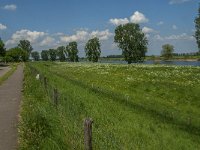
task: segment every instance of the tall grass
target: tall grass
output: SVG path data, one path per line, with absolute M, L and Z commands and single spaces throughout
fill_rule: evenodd
M 93 145 L 94 149 L 180 149 L 200 149 L 199 132 L 200 134 L 199 106 L 200 102 L 198 101 L 200 85 L 199 76 L 200 68 L 196 67 L 180 67 L 160 65 L 122 65 L 67 63 L 31 63 L 30 65 L 38 70 L 42 74 L 47 77 L 50 86 L 48 90 L 50 92 L 52 87 L 57 88 L 60 94 L 59 105 L 57 112 L 57 116 L 59 119 L 60 128 L 64 133 L 61 138 L 64 139 L 69 149 L 83 149 L 83 119 L 90 116 L 94 121 L 93 132 Z

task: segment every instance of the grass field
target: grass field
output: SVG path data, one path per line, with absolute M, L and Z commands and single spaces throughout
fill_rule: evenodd
M 121 149 L 182 149 L 193 149 L 200 149 L 200 67 L 192 67 L 157 65 L 121 65 L 82 63 L 65 63 L 40 62 L 36 63 L 26 63 L 25 76 L 24 100 L 22 106 L 20 131 L 21 150 L 27 147 L 32 148 L 65 149 L 84 149 L 83 130 L 83 121 L 86 117 L 90 117 L 94 120 L 93 129 L 93 145 L 94 149 Z M 43 76 L 47 77 L 49 87 L 45 90 L 43 84 L 35 79 L 35 74 L 31 73 L 30 67 L 36 68 Z M 57 110 L 53 107 L 50 99 L 53 88 L 57 88 L 59 92 L 59 105 Z

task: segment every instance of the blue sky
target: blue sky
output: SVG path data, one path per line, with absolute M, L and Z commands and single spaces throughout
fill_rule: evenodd
M 79 46 L 80 56 L 84 56 L 84 46 L 88 39 L 96 36 L 100 38 L 101 43 L 102 55 L 104 56 L 112 54 L 121 54 L 121 52 L 113 41 L 114 31 L 117 25 L 130 22 L 139 23 L 143 31 L 146 35 L 149 41 L 148 50 L 148 55 L 159 55 L 161 50 L 162 45 L 168 43 L 174 45 L 175 49 L 175 52 L 197 52 L 197 46 L 194 37 L 194 19 L 197 15 L 198 5 L 198 0 L 97 0 L 39 0 L 0 0 L 0 36 L 6 44 L 6 48 L 10 48 L 16 46 L 20 39 L 28 39 L 31 43 L 34 49 L 40 51 L 44 49 L 55 48 L 62 45 L 66 46 L 71 41 L 77 41 Z

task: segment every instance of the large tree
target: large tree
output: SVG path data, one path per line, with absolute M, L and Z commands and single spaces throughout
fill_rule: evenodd
M 86 55 L 89 61 L 96 62 L 98 62 L 98 60 L 100 56 L 101 52 L 101 48 L 100 47 L 101 45 L 99 40 L 96 36 L 95 38 L 93 38 L 89 40 L 88 41 L 85 46 L 85 49 Z
M 4 57 L 6 53 L 6 50 L 4 42 L 1 40 L 1 37 L 0 40 L 0 56 Z
M 128 62 L 128 64 L 135 62 L 140 62 L 144 61 L 145 55 L 145 54 L 147 51 L 148 40 L 147 39 L 145 35 L 142 31 L 139 25 L 140 24 L 131 23 L 130 23 L 123 25 L 119 25 L 115 30 L 115 34 L 114 39 L 115 43 L 117 43 L 119 48 L 122 49 L 122 54 L 127 62 Z
M 57 48 L 57 54 L 58 58 L 61 62 L 65 61 L 66 57 L 65 56 L 65 47 L 63 46 L 61 46 Z
M 40 57 L 39 52 L 35 51 L 31 53 L 31 57 L 36 61 L 39 61 Z
M 9 49 L 6 53 L 6 56 L 5 57 L 10 59 L 11 57 L 12 59 L 12 61 L 16 62 L 23 61 L 27 61 L 29 56 L 28 55 L 27 51 L 24 50 L 18 47 L 13 48 Z
M 200 7 L 199 5 L 198 14 L 198 15 L 195 19 L 195 29 L 196 27 L 195 36 L 196 40 L 199 51 L 200 53 Z
M 172 58 L 173 57 L 174 47 L 175 46 L 168 44 L 166 44 L 162 46 L 162 51 L 161 52 L 162 58 L 163 56 L 165 60 L 168 60 Z
M 49 53 L 50 59 L 51 61 L 55 61 L 57 56 L 57 51 L 54 49 L 49 49 Z
M 78 62 L 78 53 L 77 42 L 73 41 L 75 42 L 71 42 L 67 45 L 66 50 L 68 56 L 70 60 L 70 61 L 74 62 Z
M 44 61 L 48 61 L 49 59 L 49 51 L 47 50 L 42 50 L 41 55 L 42 60 Z
M 30 57 L 30 55 L 33 49 L 30 43 L 30 41 L 26 40 L 20 40 L 18 46 L 20 48 L 26 51 Z

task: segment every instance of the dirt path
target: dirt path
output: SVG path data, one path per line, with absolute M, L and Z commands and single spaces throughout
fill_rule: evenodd
M 4 75 L 5 73 L 11 69 L 9 66 L 5 66 L 7 67 L 0 67 L 0 77 Z
M 20 100 L 22 95 L 21 91 L 22 87 L 23 75 L 23 68 L 21 64 L 14 73 L 10 76 L 8 80 L 3 83 L 0 87 L 0 150 L 13 150 L 17 149 L 17 126 L 19 110 Z

